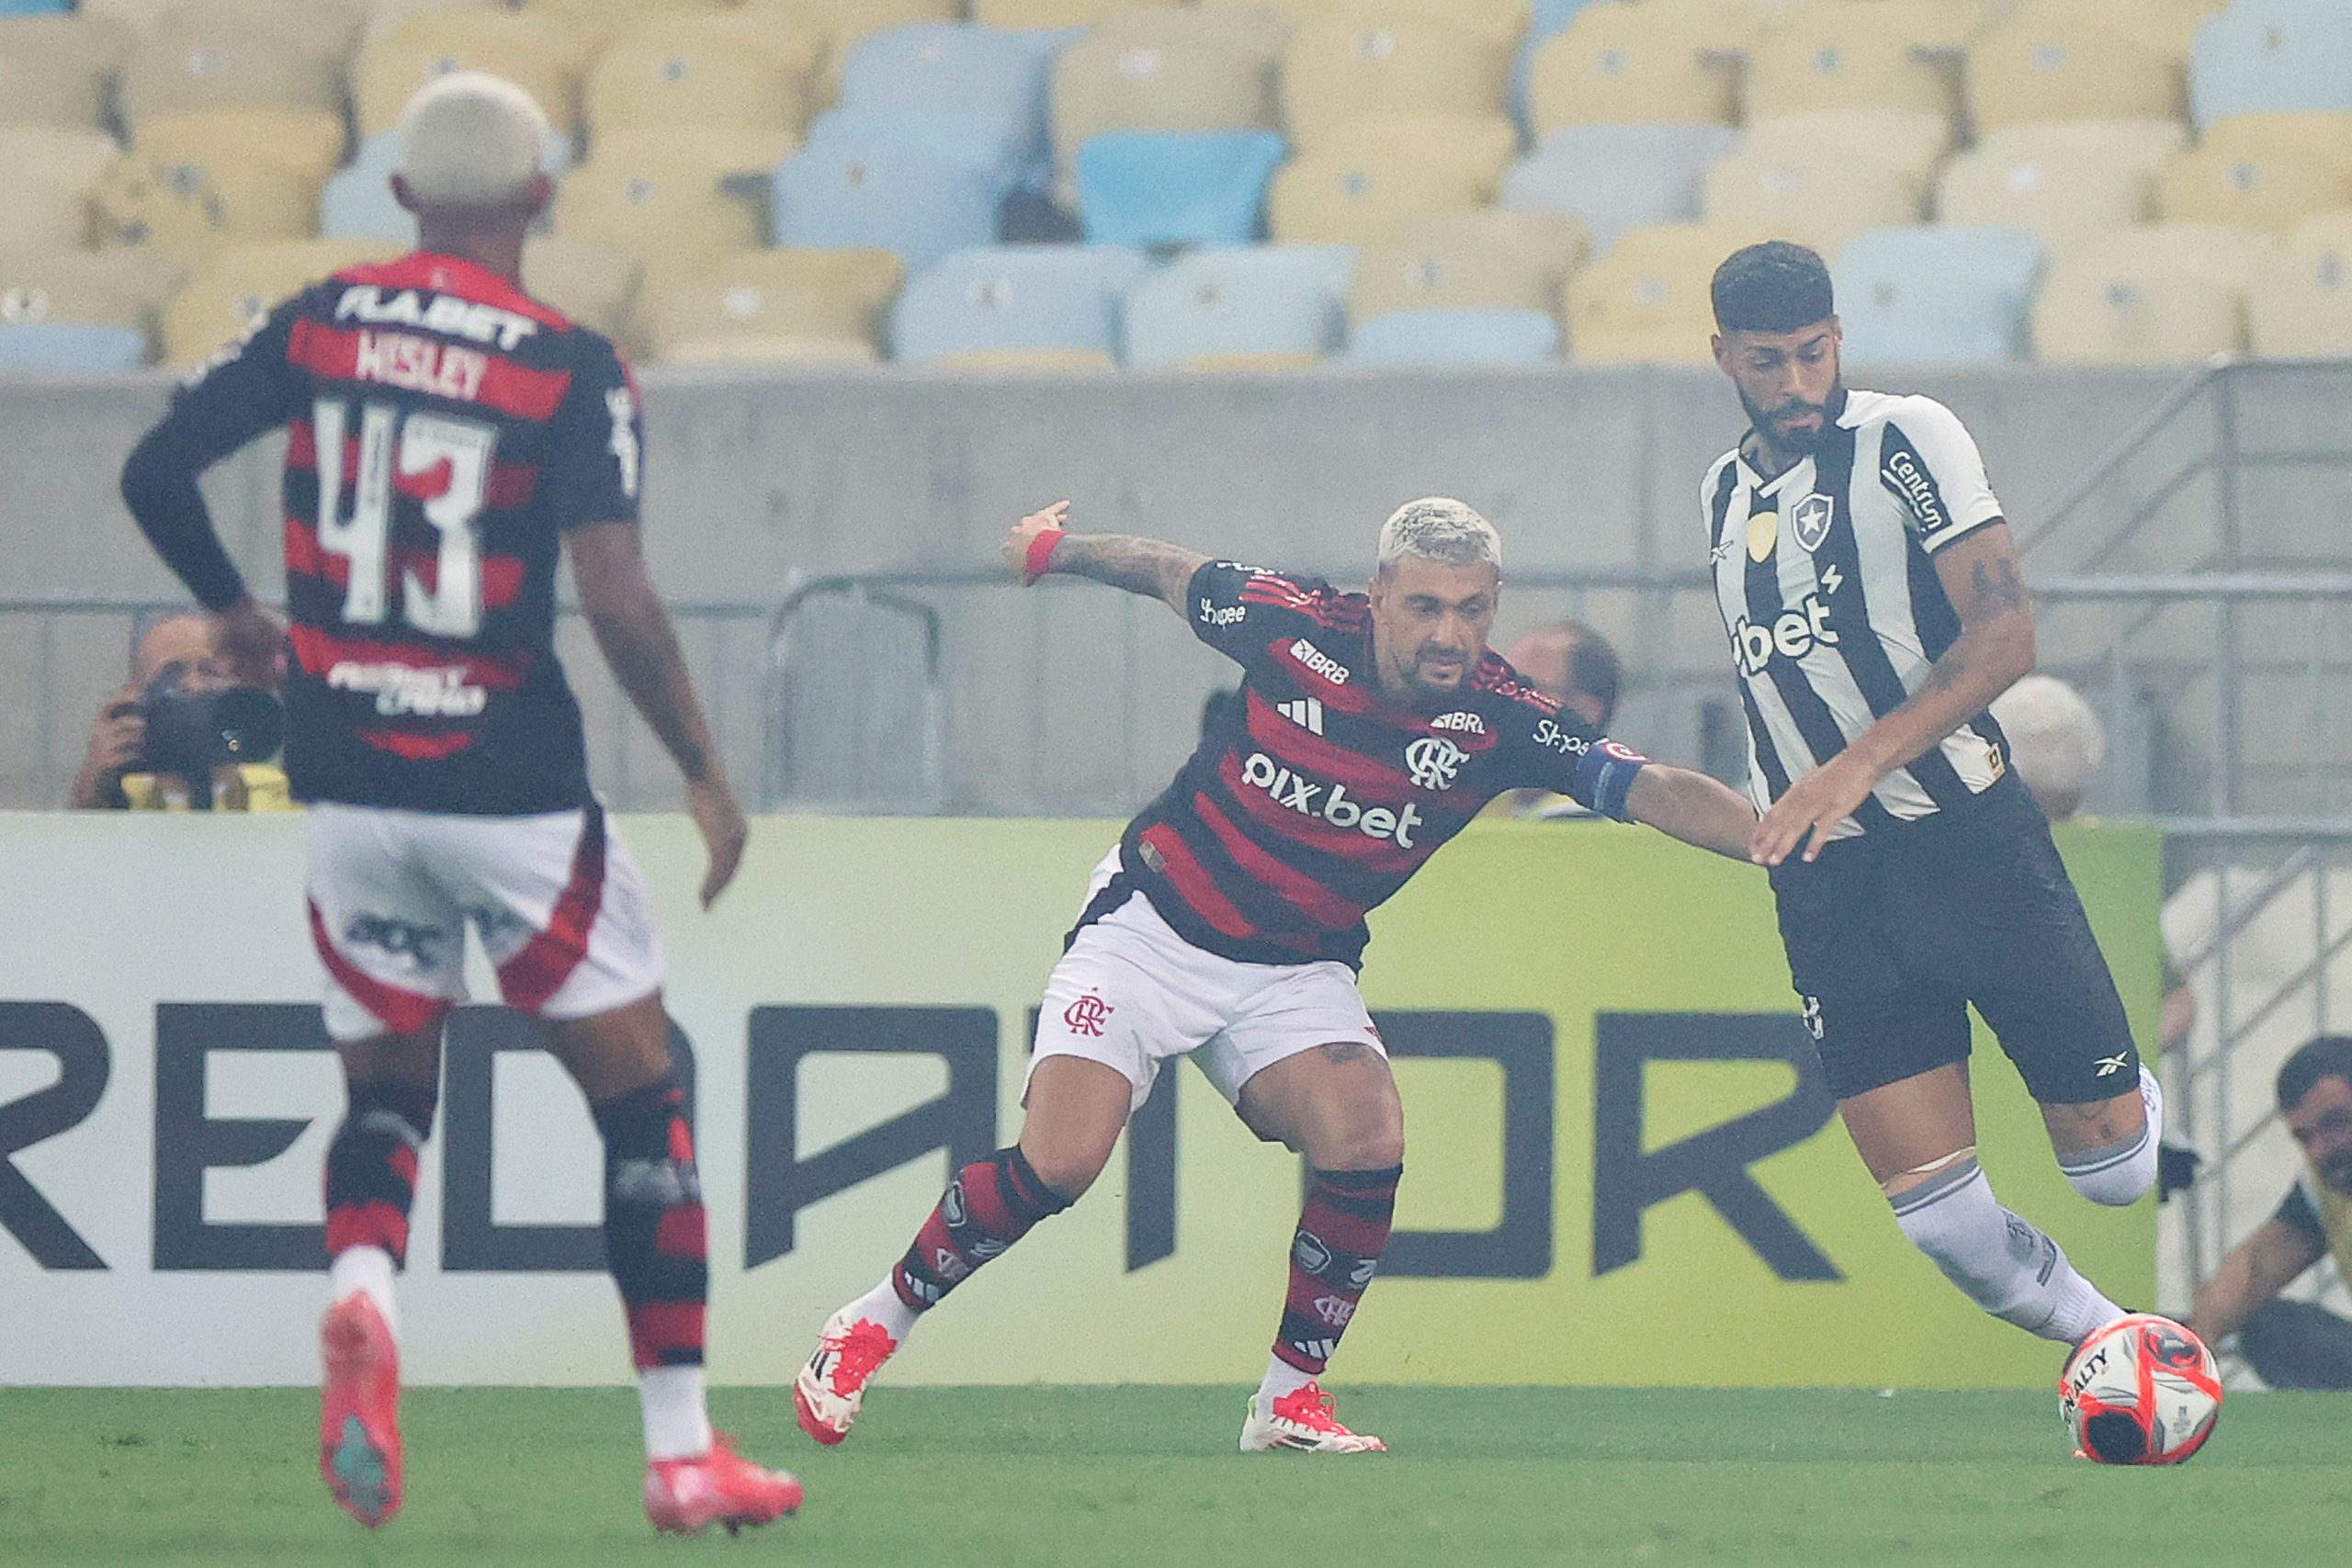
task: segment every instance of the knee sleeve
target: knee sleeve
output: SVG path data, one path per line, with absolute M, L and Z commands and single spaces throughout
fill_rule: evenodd
M 2071 1342 L 2121 1314 L 2074 1269 L 2053 1239 L 1999 1204 L 1973 1156 L 1947 1168 L 1924 1184 L 1893 1197 L 1898 1224 L 1905 1235 L 1953 1283 L 1987 1313 L 2041 1337 Z
M 2141 1069 L 2141 1092 L 2145 1111 L 2144 1126 L 2131 1137 L 2109 1145 L 2071 1152 L 2060 1157 L 2059 1167 L 2075 1191 L 2092 1201 L 2106 1206 L 2126 1206 L 2135 1201 L 2154 1186 L 2159 1168 L 2163 1100 L 2161 1089 L 2153 1074 L 2143 1066 Z

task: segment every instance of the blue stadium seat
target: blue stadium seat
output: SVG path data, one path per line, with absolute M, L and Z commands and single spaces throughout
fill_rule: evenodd
M 1091 350 L 1117 355 L 1119 300 L 1150 265 L 1139 251 L 1108 246 L 1043 245 L 969 249 L 949 255 L 912 280 L 898 300 L 891 318 L 894 357 L 902 362 L 923 364 L 954 355 L 1004 350 Z
M 1583 219 L 1591 231 L 1596 250 L 1605 250 L 1623 231 L 1698 218 L 1706 168 L 1739 146 L 1740 132 L 1714 124 L 1662 122 L 1648 124 L 1600 124 L 1557 127 L 1546 134 L 1533 154 L 1513 166 L 1504 177 L 1500 205 L 1512 209 L 1566 211 Z
M 1905 227 L 1868 231 L 1848 243 L 1832 268 L 1848 355 L 1856 360 L 1906 365 L 1978 365 L 2021 358 L 2029 352 L 2033 296 L 2045 258 L 2040 238 L 2028 230 L 1998 227 Z
M 994 241 L 1002 190 L 989 171 L 927 146 L 891 141 L 887 135 L 815 134 L 773 175 L 773 241 L 779 245 L 822 247 L 876 247 L 899 254 L 910 275 L 953 252 Z
M 1080 211 L 1090 243 L 1244 245 L 1260 233 L 1268 183 L 1286 152 L 1283 137 L 1271 130 L 1113 131 L 1091 138 L 1079 149 L 1076 166 Z
M 2228 115 L 2261 111 L 2352 110 L 2352 11 L 2335 0 L 2256 0 L 2240 2 L 2206 18 L 2198 28 L 2189 67 L 2190 106 L 2200 128 Z
M 1358 255 L 1353 247 L 1264 245 L 1191 252 L 1138 281 L 1128 294 L 1125 312 L 1126 363 L 1135 367 L 1160 367 L 1208 361 L 1320 358 L 1339 349 L 1345 333 L 1345 296 Z
M 1557 361 L 1561 346 L 1558 322 L 1548 313 L 1532 310 L 1489 309 L 1432 309 L 1390 312 L 1358 325 L 1348 356 L 1359 363 L 1440 367 L 1537 365 Z
M 147 340 L 141 331 L 128 326 L 44 321 L 0 323 L 0 373 L 50 371 L 115 372 L 137 367 L 147 360 Z
M 914 119 L 908 133 L 927 139 L 941 132 L 960 137 L 967 148 L 985 148 L 1018 177 L 1041 177 L 1047 149 L 1046 105 L 1054 35 L 1010 33 L 966 23 L 919 23 L 873 34 L 854 44 L 843 64 L 839 107 L 849 111 L 881 110 Z
M 62 14 L 72 9 L 72 0 L 0 0 L 0 17 Z

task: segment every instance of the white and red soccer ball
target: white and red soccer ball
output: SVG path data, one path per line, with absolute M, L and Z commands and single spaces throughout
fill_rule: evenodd
M 2223 1396 L 2215 1359 L 2199 1337 L 2178 1323 L 2152 1314 L 2133 1314 L 2089 1335 L 2068 1359 L 2060 1384 L 2061 1413 L 2079 1456 L 2102 1464 L 2164 1465 L 2183 1462 L 2201 1449 L 2216 1423 Z

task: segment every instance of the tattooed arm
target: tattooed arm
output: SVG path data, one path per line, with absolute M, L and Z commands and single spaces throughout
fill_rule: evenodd
M 1026 517 L 1012 528 L 1003 546 L 1003 558 L 1016 575 L 1030 582 L 1046 572 L 1084 577 L 1147 597 L 1160 599 L 1181 615 L 1187 615 L 1186 592 L 1194 575 L 1212 557 L 1158 540 L 1123 535 L 1063 533 L 1069 502 L 1063 501 Z M 1040 536 L 1053 535 L 1056 541 L 1047 546 Z M 1045 560 L 1032 558 L 1039 550 L 1047 553 Z
M 1884 775 L 1927 752 L 1975 716 L 2034 666 L 2035 631 L 2018 558 L 2007 524 L 1991 523 L 1951 544 L 1935 556 L 1937 571 L 1962 621 L 1962 633 L 1912 697 L 1873 725 L 1828 763 L 1797 782 L 1764 816 L 1751 845 L 1751 856 L 1762 864 L 1778 864 L 1802 845 L 1810 861 L 1839 822 L 1853 812 Z

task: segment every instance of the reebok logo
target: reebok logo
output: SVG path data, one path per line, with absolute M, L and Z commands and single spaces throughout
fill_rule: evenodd
M 1303 637 L 1294 642 L 1289 650 L 1292 656 L 1308 670 L 1327 680 L 1335 686 L 1345 685 L 1351 677 L 1351 671 Z
M 1775 657 L 1799 660 L 1819 646 L 1837 647 L 1841 638 L 1829 625 L 1830 606 L 1816 593 L 1808 593 L 1798 606 L 1785 611 L 1765 627 L 1742 615 L 1732 631 L 1735 649 L 1742 671 L 1751 677 L 1764 673 Z
M 2097 1068 L 2095 1076 L 2102 1077 L 2122 1071 L 2128 1063 L 2125 1054 L 2097 1058 Z
M 1352 830 L 1407 850 L 1414 849 L 1413 832 L 1425 821 L 1418 807 L 1408 803 L 1400 811 L 1383 807 L 1365 807 L 1349 796 L 1343 784 L 1320 784 L 1300 775 L 1261 752 L 1254 752 L 1242 766 L 1242 782 L 1264 792 L 1281 807 L 1343 830 Z
M 1277 711 L 1282 716 L 1315 735 L 1324 735 L 1324 708 L 1319 699 L 1303 698 L 1278 705 Z

